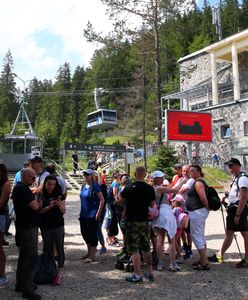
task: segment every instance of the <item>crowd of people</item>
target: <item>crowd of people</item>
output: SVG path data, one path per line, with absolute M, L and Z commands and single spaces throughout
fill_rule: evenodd
M 22 293 L 22 297 L 28 299 L 41 299 L 40 295 L 36 293 L 37 286 L 34 281 L 35 269 L 37 264 L 38 252 L 38 229 L 39 227 L 43 242 L 43 251 L 49 259 L 58 261 L 55 274 L 52 280 L 52 284 L 60 285 L 61 281 L 61 274 L 64 264 L 65 257 L 64 250 L 64 214 L 66 210 L 65 200 L 67 195 L 65 181 L 56 174 L 55 165 L 50 163 L 44 168 L 42 159 L 39 157 L 35 157 L 29 161 L 25 162 L 23 168 L 16 174 L 12 191 L 10 182 L 8 178 L 7 168 L 4 164 L 0 163 L 0 286 L 8 282 L 5 273 L 6 260 L 3 248 L 3 240 L 6 229 L 6 209 L 10 196 L 13 202 L 13 208 L 15 216 L 15 239 L 19 252 L 17 264 L 15 291 Z
M 88 168 L 82 172 L 85 180 L 80 193 L 81 208 L 79 216 L 79 221 L 82 237 L 86 243 L 87 251 L 81 256 L 82 262 L 90 264 L 96 260 L 97 246 L 99 241 L 101 247 L 98 254 L 106 254 L 108 245 L 119 247 L 131 257 L 134 271 L 132 275 L 126 277 L 126 282 L 137 283 L 144 282 L 140 267 L 143 260 L 147 269 L 143 276 L 149 281 L 154 281 L 153 270 L 163 271 L 164 267 L 164 250 L 165 238 L 169 239 L 166 252 L 169 256 L 170 261 L 168 269 L 174 272 L 180 271 L 183 261 L 192 257 L 192 241 L 195 246 L 200 257 L 193 265 L 193 269 L 197 271 L 206 271 L 210 269 L 209 262 L 223 262 L 225 253 L 231 244 L 236 231 L 240 231 L 244 240 L 245 250 L 245 257 L 235 265 L 239 268 L 248 266 L 248 209 L 247 205 L 248 193 L 248 178 L 245 173 L 241 172 L 241 163 L 237 158 L 232 158 L 226 163 L 233 177 L 230 192 L 223 197 L 222 201 L 227 204 L 227 223 L 226 234 L 221 250 L 212 256 L 208 258 L 205 234 L 206 221 L 209 214 L 208 193 L 208 186 L 203 179 L 204 175 L 199 165 L 182 165 L 178 163 L 174 165 L 175 174 L 170 183 L 166 178 L 166 174 L 160 170 L 156 170 L 149 175 L 143 166 L 136 167 L 133 182 L 127 174 L 114 173 L 112 183 L 107 187 L 106 170 L 102 170 L 102 165 L 88 164 Z M 41 157 L 35 157 L 29 162 L 25 162 L 24 166 L 16 175 L 12 192 L 5 164 L 0 164 L 0 286 L 7 283 L 5 272 L 6 259 L 3 247 L 4 234 L 6 230 L 6 209 L 10 196 L 13 201 L 15 214 L 16 242 L 19 252 L 17 265 L 15 290 L 22 293 L 22 297 L 28 299 L 41 299 L 40 295 L 35 292 L 37 287 L 34 281 L 34 276 L 38 253 L 38 227 L 43 241 L 43 252 L 52 259 L 57 261 L 57 271 L 51 283 L 60 286 L 65 258 L 64 247 L 64 215 L 66 211 L 66 199 L 67 195 L 65 181 L 57 175 L 54 164 L 50 163 L 44 168 Z M 118 238 L 119 231 L 123 238 L 123 245 Z M 103 227 L 106 231 L 106 239 L 104 238 Z

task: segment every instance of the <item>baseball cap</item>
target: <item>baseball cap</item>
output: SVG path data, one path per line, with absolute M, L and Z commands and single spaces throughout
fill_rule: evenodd
M 229 161 L 224 164 L 227 164 L 228 166 L 237 165 L 241 166 L 241 164 L 239 160 L 235 158 L 232 157 Z
M 91 169 L 85 169 L 87 170 L 83 170 L 83 174 L 91 175 L 95 173 L 95 171 Z
M 176 196 L 170 201 L 186 202 L 185 201 L 182 195 L 178 194 L 174 195 Z
M 164 177 L 165 175 L 162 171 L 156 170 L 158 171 L 154 171 L 151 175 L 152 180 L 153 179 L 159 177 Z
M 41 163 L 42 162 L 42 158 L 38 156 L 36 156 L 31 159 L 31 163 Z
M 181 167 L 183 166 L 179 163 L 176 163 L 174 166 L 174 168 L 179 169 L 183 168 Z

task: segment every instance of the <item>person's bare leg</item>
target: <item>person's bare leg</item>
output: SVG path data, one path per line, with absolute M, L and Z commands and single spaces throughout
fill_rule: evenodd
M 175 237 L 172 238 L 172 239 L 168 237 L 169 247 L 170 262 L 176 261 L 175 260 Z
M 224 256 L 225 253 L 232 243 L 234 236 L 234 231 L 226 230 L 226 233 L 225 238 L 222 245 L 220 252 L 220 255 L 223 256 Z
M 148 272 L 151 273 L 152 273 L 152 256 L 150 252 L 149 250 L 149 252 L 145 252 L 144 255 L 144 260 L 147 266 Z
M 131 255 L 134 269 L 134 274 L 141 276 L 141 263 L 140 254 L 138 253 L 134 253 Z
M 197 249 L 200 256 L 200 261 L 202 266 L 206 266 L 208 263 L 207 253 L 206 248 L 202 249 Z
M 244 241 L 245 256 L 244 258 L 247 260 L 248 260 L 248 232 L 246 231 L 243 232 L 241 232 L 242 237 L 243 235 Z
M 159 263 L 163 262 L 162 261 L 162 256 L 164 244 L 165 235 L 165 231 L 161 229 L 160 229 L 157 235 L 156 251 L 158 260 Z

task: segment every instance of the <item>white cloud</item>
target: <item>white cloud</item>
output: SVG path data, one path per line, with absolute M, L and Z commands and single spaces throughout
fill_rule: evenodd
M 73 67 L 77 65 L 87 65 L 93 53 L 95 46 L 86 42 L 83 36 L 83 31 L 88 20 L 92 22 L 97 30 L 108 32 L 112 27 L 105 14 L 105 9 L 100 0 L 44 0 L 40 1 L 36 0 L 2 0 L 0 3 L 0 58 L 1 60 L 9 48 L 12 52 L 16 69 L 20 72 L 19 76 L 26 79 L 36 76 L 41 79 L 54 77 L 59 66 L 68 60 Z M 51 55 L 49 47 L 43 40 L 44 44 L 37 40 L 37 34 L 44 31 L 56 37 L 60 37 L 60 48 L 55 55 Z M 78 61 L 75 61 L 75 57 L 78 57 Z M 70 61 L 71 56 L 74 60 Z M 51 47 L 53 43 L 51 40 Z

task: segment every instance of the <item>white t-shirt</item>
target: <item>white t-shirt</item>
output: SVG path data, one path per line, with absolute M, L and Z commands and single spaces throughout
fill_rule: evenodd
M 188 179 L 186 183 L 182 185 L 183 189 L 185 186 L 187 189 L 182 195 L 185 201 L 187 200 L 187 193 L 189 189 L 193 186 L 195 180 L 193 178 L 189 178 L 191 179 Z
M 240 191 L 241 187 L 247 187 L 248 189 L 248 177 L 244 176 L 240 176 L 240 177 L 235 178 L 231 186 L 230 193 L 229 191 L 229 196 L 228 198 L 229 204 L 232 204 L 236 202 L 240 199 Z M 238 180 L 238 184 L 237 186 L 237 182 Z M 239 190 L 238 188 L 239 185 Z

